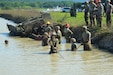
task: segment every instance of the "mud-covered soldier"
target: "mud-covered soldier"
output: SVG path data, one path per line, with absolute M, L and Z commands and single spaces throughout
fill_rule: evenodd
M 82 43 L 84 47 L 84 51 L 88 51 L 91 50 L 91 33 L 87 30 L 87 26 L 83 26 L 82 41 Z
M 49 43 L 49 36 L 47 32 L 45 32 L 42 38 L 42 46 L 47 46 Z
M 89 7 L 90 19 L 90 27 L 95 26 L 95 10 L 97 6 L 94 2 L 94 0 L 90 0 Z
M 48 21 L 47 20 L 46 26 L 44 28 L 44 32 L 46 32 L 50 35 L 53 29 L 50 22 Z
M 106 0 L 107 5 L 106 8 L 106 23 L 107 27 L 110 27 L 111 26 L 112 18 L 112 11 L 113 7 L 111 3 L 110 5 L 111 0 Z
M 89 7 L 88 1 L 87 0 L 84 4 L 84 11 L 85 9 L 84 13 L 84 17 L 86 24 L 87 27 L 89 23 L 88 20 Z
M 104 7 L 101 2 L 101 0 L 97 0 L 96 2 L 97 4 L 97 8 L 96 17 L 97 25 L 98 27 L 102 27 L 102 18 L 104 11 Z
M 70 26 L 69 24 L 66 24 L 64 30 L 64 35 L 67 43 L 70 43 L 70 41 L 73 35 L 73 33 L 70 29 L 69 30 Z
M 76 43 L 76 39 L 75 38 L 71 38 L 71 51 L 76 51 L 77 49 Z
M 49 41 L 50 46 L 50 50 L 49 54 L 55 53 L 59 52 L 57 51 L 58 49 L 58 39 L 56 38 L 56 34 L 53 33 L 51 36 L 51 39 Z
M 59 44 L 61 44 L 62 38 L 62 33 L 60 29 L 60 26 L 56 26 L 55 28 L 56 34 L 56 38 L 58 38 L 59 42 Z

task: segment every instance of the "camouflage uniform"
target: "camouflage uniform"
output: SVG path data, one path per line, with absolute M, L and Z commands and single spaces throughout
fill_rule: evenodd
M 106 24 L 109 28 L 111 26 L 112 18 L 111 20 L 112 14 L 112 5 L 109 3 L 108 2 L 106 9 Z
M 47 46 L 48 44 L 49 36 L 47 32 L 45 32 L 43 37 L 42 38 L 42 46 Z
M 64 31 L 64 35 L 67 43 L 70 43 L 70 39 L 71 39 L 73 33 L 69 28 L 65 28 Z
M 104 8 L 102 4 L 101 3 L 97 5 L 97 9 L 96 16 L 97 26 L 101 27 L 102 25 L 102 18 L 104 10 Z
M 49 54 L 53 53 L 57 53 L 58 47 L 58 40 L 55 36 L 54 40 L 52 37 L 54 36 L 52 34 L 50 41 L 49 39 L 50 46 L 50 50 Z
M 90 1 L 89 5 L 89 9 L 90 17 L 90 24 L 92 28 L 92 25 L 96 26 L 95 25 L 95 12 L 96 4 L 95 3 L 91 3 Z
M 85 9 L 84 13 L 84 17 L 87 27 L 89 23 L 88 22 L 88 18 L 89 6 L 87 2 L 85 2 L 84 9 Z
M 82 34 L 82 42 L 84 47 L 84 51 L 89 50 L 91 50 L 91 34 L 88 30 L 87 32 L 87 28 L 84 26 L 83 28 L 84 32 Z
M 60 45 L 62 38 L 62 34 L 60 30 L 60 27 L 58 25 L 56 28 L 56 38 L 58 38 L 59 42 Z

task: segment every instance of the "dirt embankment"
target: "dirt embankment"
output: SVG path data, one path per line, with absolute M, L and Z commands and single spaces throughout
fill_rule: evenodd
M 113 32 L 108 29 L 94 28 L 88 28 L 89 30 L 92 34 L 92 44 L 95 44 L 100 48 L 108 50 L 111 52 L 113 52 Z M 28 19 L 26 18 L 21 16 L 19 17 L 14 17 L 8 14 L 0 14 L 1 17 L 14 21 L 15 23 L 19 23 L 24 21 Z M 83 31 L 82 30 L 82 26 L 78 26 L 80 27 L 71 27 L 71 29 L 73 32 L 74 33 L 73 38 L 74 36 L 77 40 L 77 42 L 80 42 L 82 33 Z M 61 28 L 62 33 L 63 31 L 64 25 L 60 24 L 56 24 L 59 25 Z
M 14 21 L 16 23 L 20 23 L 26 20 L 27 20 L 27 18 L 20 16 L 15 16 L 15 17 L 9 14 L 0 14 L 0 17 L 2 17 L 6 19 Z

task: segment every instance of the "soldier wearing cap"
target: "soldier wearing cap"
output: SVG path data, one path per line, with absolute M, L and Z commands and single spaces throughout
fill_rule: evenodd
M 112 18 L 111 20 L 112 15 L 112 11 L 113 7 L 112 4 L 110 4 L 111 1 L 110 0 L 106 0 L 107 4 L 106 9 L 106 23 L 107 27 L 110 27 L 111 26 Z
M 49 35 L 52 30 L 52 27 L 50 22 L 48 21 L 47 20 L 46 26 L 44 28 L 44 32 L 47 32 Z
M 67 44 L 68 42 L 69 44 L 72 37 L 73 33 L 70 29 L 69 30 L 70 26 L 69 24 L 66 24 L 64 30 L 64 34 Z
M 97 9 L 96 16 L 97 26 L 101 27 L 102 25 L 102 18 L 104 11 L 104 7 L 101 3 L 101 0 L 98 0 L 96 1 L 97 5 Z
M 45 32 L 42 38 L 42 46 L 47 46 L 48 44 L 49 36 L 47 32 Z
M 71 47 L 71 51 L 76 51 L 77 48 L 76 43 L 76 39 L 75 38 L 71 38 L 71 44 L 72 42 Z
M 58 38 L 59 42 L 59 44 L 61 44 L 62 34 L 62 32 L 60 30 L 60 26 L 56 26 L 56 38 Z
M 90 0 L 89 7 L 90 19 L 90 25 L 92 28 L 93 24 L 95 27 L 95 13 L 97 5 L 94 3 L 94 0 Z
M 89 6 L 88 1 L 86 1 L 84 5 L 84 9 L 85 9 L 84 13 L 84 17 L 87 27 L 89 23 L 88 22 L 88 18 Z
M 51 39 L 49 41 L 50 46 L 50 50 L 49 54 L 56 53 L 57 53 L 58 47 L 58 39 L 56 38 L 56 34 L 54 32 L 51 36 Z
M 84 47 L 84 51 L 91 50 L 91 33 L 87 30 L 87 26 L 83 26 L 82 41 L 82 43 Z

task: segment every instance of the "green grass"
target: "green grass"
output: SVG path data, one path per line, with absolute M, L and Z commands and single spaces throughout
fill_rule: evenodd
M 82 12 L 77 12 L 77 16 L 75 17 L 70 17 L 70 13 L 60 12 L 50 12 L 53 22 L 57 22 L 63 24 L 63 25 L 67 23 L 68 23 L 72 26 L 78 27 L 77 26 L 85 25 L 84 17 L 84 13 Z M 29 10 L 21 9 L 16 9 L 12 10 L 0 10 L 0 14 L 9 14 L 14 17 L 20 17 L 18 16 L 28 18 L 35 16 L 39 16 L 40 12 L 41 9 L 27 9 Z M 105 16 L 103 16 L 102 25 L 103 23 L 103 28 L 106 28 L 106 21 Z M 113 22 L 111 23 L 113 24 Z M 113 25 L 111 26 L 113 27 Z
M 50 13 L 54 22 L 58 22 L 63 24 L 68 23 L 72 26 L 74 26 L 77 27 L 75 26 L 85 25 L 84 17 L 84 13 L 82 12 L 77 12 L 77 16 L 75 17 L 70 17 L 70 13 L 58 12 L 52 12 Z M 102 18 L 102 27 L 105 28 L 106 28 L 106 19 L 105 14 Z M 113 26 L 113 21 L 112 23 L 112 28 Z M 90 20 L 89 18 L 89 22 L 90 24 Z M 113 17 L 112 18 L 113 20 Z
M 58 12 L 52 12 L 50 13 L 54 22 L 56 22 L 64 24 L 68 23 L 72 26 L 76 26 L 83 25 L 85 24 L 83 16 L 83 15 L 82 11 L 81 13 L 77 13 L 77 17 L 70 17 L 70 13 Z

